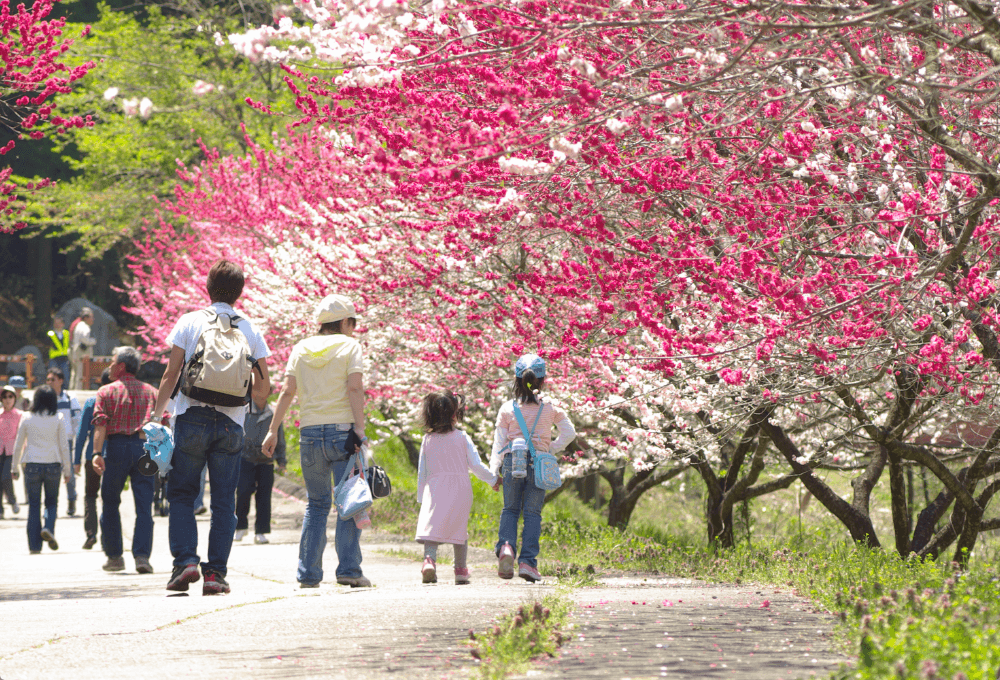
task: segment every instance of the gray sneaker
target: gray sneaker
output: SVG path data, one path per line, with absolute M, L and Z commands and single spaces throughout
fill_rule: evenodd
M 149 561 L 148 557 L 140 556 L 135 556 L 135 561 L 136 569 L 139 574 L 152 574 L 154 571 Z
M 123 571 L 125 568 L 125 562 L 122 556 L 116 557 L 109 557 L 107 561 L 102 567 L 104 571 L 113 572 Z
M 347 585 L 353 588 L 366 588 L 372 586 L 371 582 L 364 575 L 356 578 L 348 577 L 337 577 L 337 583 L 343 585 Z
M 52 532 L 47 529 L 42 529 L 41 534 L 42 540 L 47 542 L 51 550 L 58 550 L 58 544 Z

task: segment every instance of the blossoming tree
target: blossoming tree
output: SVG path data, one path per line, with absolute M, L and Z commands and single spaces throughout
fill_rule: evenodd
M 7 155 L 15 146 L 18 139 L 40 139 L 48 131 L 84 127 L 90 125 L 89 118 L 74 116 L 64 118 L 55 113 L 53 99 L 55 94 L 68 92 L 72 82 L 82 77 L 94 65 L 91 61 L 75 67 L 68 66 L 61 60 L 72 41 L 64 38 L 62 32 L 65 22 L 61 19 L 49 19 L 55 0 L 35 0 L 29 7 L 22 3 L 12 10 L 9 0 L 4 0 L 0 5 L 0 112 L 0 124 L 4 129 L 7 140 L 0 148 L 0 155 Z M 0 229 L 7 231 L 23 227 L 17 220 L 18 202 L 24 193 L 49 185 L 47 178 L 37 183 L 28 183 L 19 188 L 12 180 L 12 168 L 8 165 L 0 170 Z
M 896 550 L 933 556 L 955 544 L 957 559 L 966 560 L 980 531 L 1000 526 L 984 517 L 1000 473 L 994 404 L 1000 361 L 996 332 L 998 156 L 993 71 L 1000 58 L 992 10 L 976 3 L 836 6 L 820 3 L 619 2 L 612 8 L 569 1 L 410 4 L 386 0 L 373 3 L 307 2 L 272 26 L 229 39 L 249 57 L 283 62 L 298 103 L 300 137 L 276 153 L 219 160 L 189 174 L 174 209 L 199 225 L 162 263 L 162 234 L 137 264 L 136 305 L 157 338 L 156 315 L 184 305 L 184 272 L 202 272 L 211 258 L 196 247 L 206 236 L 246 255 L 254 276 L 248 297 L 281 347 L 302 333 L 310 302 L 333 288 L 364 300 L 374 396 L 388 404 L 414 404 L 422 388 L 466 385 L 483 409 L 495 408 L 513 356 L 530 348 L 553 360 L 552 390 L 571 410 L 587 443 L 567 472 L 599 471 L 613 485 L 611 523 L 624 526 L 640 494 L 690 465 L 706 482 L 708 537 L 730 545 L 733 504 L 801 481 L 857 541 L 881 545 L 871 518 L 872 490 L 888 475 Z M 931 471 L 943 488 L 914 521 L 911 466 Z M 823 478 L 830 469 L 855 470 L 852 501 L 844 500 Z M 336 76 L 324 80 L 298 72 L 297 61 L 334 63 Z M 404 408 L 395 429 L 408 425 Z

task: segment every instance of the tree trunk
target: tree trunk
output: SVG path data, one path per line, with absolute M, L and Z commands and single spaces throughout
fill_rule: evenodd
M 52 241 L 40 233 L 35 239 L 37 257 L 36 258 L 34 307 L 34 315 L 37 323 L 47 328 L 49 321 L 48 317 L 52 310 L 52 287 L 53 283 L 52 258 Z
M 910 545 L 911 517 L 907 501 L 906 487 L 901 459 L 897 455 L 889 454 L 889 478 L 891 497 L 891 506 L 896 548 L 898 554 L 904 558 L 910 553 Z
M 780 427 L 765 421 L 762 426 L 764 433 L 768 436 L 785 458 L 803 484 L 821 504 L 829 510 L 848 530 L 853 540 L 872 548 L 881 548 L 870 518 L 867 514 L 844 500 L 826 484 L 814 475 L 810 467 L 797 461 L 802 456 L 797 448 Z
M 420 444 L 407 434 L 400 434 L 399 438 L 407 452 L 408 460 L 414 469 L 418 469 L 419 464 Z

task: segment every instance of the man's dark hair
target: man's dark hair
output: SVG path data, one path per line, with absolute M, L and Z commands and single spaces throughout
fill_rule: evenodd
M 137 374 L 141 364 L 141 358 L 139 352 L 134 348 L 127 346 L 120 346 L 113 350 L 114 359 L 119 363 L 123 364 L 126 372 L 134 376 Z
M 47 370 L 46 377 L 52 375 L 61 380 L 65 381 L 65 376 L 63 372 L 60 368 L 56 367 L 52 367 Z
M 58 407 L 58 399 L 55 390 L 51 387 L 46 385 L 36 389 L 34 395 L 31 411 L 33 413 L 45 415 L 56 415 Z
M 447 433 L 453 431 L 457 407 L 457 401 L 451 392 L 432 392 L 423 399 L 422 418 L 425 429 L 432 433 Z
M 214 264 L 209 272 L 207 280 L 207 291 L 213 303 L 219 302 L 231 305 L 235 303 L 242 294 L 245 280 L 242 268 L 238 265 L 230 261 L 223 259 Z

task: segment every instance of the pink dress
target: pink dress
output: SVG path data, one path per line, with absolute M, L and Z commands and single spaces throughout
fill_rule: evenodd
M 462 544 L 468 540 L 467 526 L 473 498 L 469 471 L 491 486 L 497 482 L 497 476 L 490 472 L 482 462 L 472 441 L 465 432 L 458 430 L 443 434 L 432 433 L 425 435 L 421 447 L 418 471 L 418 495 L 421 500 L 421 508 L 417 524 L 416 541 L 423 542 Z

